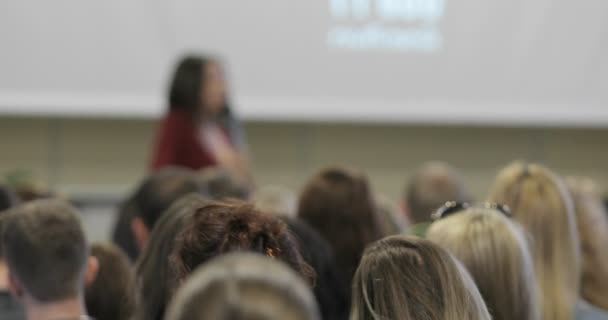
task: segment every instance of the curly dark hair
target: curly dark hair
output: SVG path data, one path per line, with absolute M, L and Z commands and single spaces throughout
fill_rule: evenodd
M 302 276 L 310 283 L 314 282 L 314 271 L 303 259 L 296 241 L 290 233 L 286 224 L 278 218 L 257 210 L 253 205 L 240 201 L 232 200 L 221 202 L 209 202 L 197 209 L 192 216 L 192 221 L 178 234 L 173 252 L 169 258 L 173 271 L 174 289 L 178 287 L 197 267 L 217 256 L 230 252 L 240 251 L 255 252 L 273 258 L 278 259 L 286 263 Z

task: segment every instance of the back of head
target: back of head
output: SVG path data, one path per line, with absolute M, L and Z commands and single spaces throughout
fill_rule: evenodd
M 134 310 L 134 302 L 133 289 L 134 281 L 128 257 L 117 247 L 109 243 L 98 243 L 91 246 L 91 255 L 97 259 L 99 268 L 94 281 L 87 286 L 85 293 L 86 308 L 90 316 L 97 320 L 126 320 L 130 319 Z
M 335 255 L 337 264 L 342 274 L 344 285 L 351 284 L 352 278 L 364 249 L 370 243 L 381 238 L 383 235 L 370 190 L 366 177 L 358 173 L 342 168 L 328 168 L 320 172 L 310 180 L 301 195 L 298 210 L 298 217 L 318 231 L 331 245 Z
M 579 286 L 579 263 L 580 259 L 578 235 L 572 202 L 569 194 L 560 178 L 544 167 L 534 164 L 526 164 L 517 162 L 500 171 L 490 195 L 490 201 L 507 205 L 512 209 L 515 220 L 519 222 L 531 237 L 531 251 L 535 266 L 535 272 L 539 282 L 543 318 L 549 320 L 571 319 L 578 296 Z
M 192 222 L 181 231 L 176 238 L 176 243 L 170 259 L 176 287 L 187 278 L 195 268 L 215 257 L 226 253 L 238 251 L 254 252 L 284 261 L 304 277 L 312 277 L 313 273 L 309 266 L 305 263 L 300 253 L 296 242 L 288 231 L 286 224 L 280 219 L 269 214 L 260 212 L 247 202 L 236 201 L 209 202 L 195 209 L 192 215 Z
M 407 185 L 404 198 L 407 209 L 408 217 L 413 224 L 430 222 L 430 217 L 433 212 L 448 201 L 467 202 L 471 202 L 471 196 L 460 176 L 456 172 L 453 168 L 442 162 L 430 162 L 417 171 Z
M 199 172 L 203 193 L 213 200 L 237 199 L 246 200 L 249 196 L 250 191 L 247 185 L 235 177 L 234 174 L 227 170 L 219 167 L 213 167 L 207 168 Z
M 314 299 L 307 285 L 298 275 L 285 265 L 276 260 L 258 255 L 241 253 L 228 255 L 213 260 L 196 271 L 178 292 L 167 313 L 166 320 L 184 320 L 207 319 L 231 320 L 321 320 Z
M 203 192 L 200 180 L 194 171 L 188 169 L 175 167 L 169 167 L 160 170 L 149 177 L 143 182 L 136 192 L 133 199 L 139 216 L 150 230 L 152 229 L 160 217 L 176 200 L 185 195 L 191 193 L 199 193 Z
M 427 238 L 445 248 L 463 263 L 475 281 L 491 313 L 494 320 L 540 320 L 540 309 L 537 303 L 537 297 L 538 293 L 533 264 L 523 232 L 519 228 L 500 212 L 494 209 L 478 208 L 471 208 L 435 222 L 428 231 Z
M 174 250 L 175 244 L 175 239 L 185 226 L 191 222 L 193 211 L 205 204 L 206 199 L 197 194 L 189 194 L 176 201 L 161 217 L 150 236 L 150 240 L 137 262 L 136 267 L 138 305 L 135 320 L 158 320 L 163 319 L 165 308 L 172 294 L 173 278 L 168 258 Z
M 265 212 L 268 212 L 276 215 L 294 218 L 296 214 L 297 198 L 295 194 L 290 190 L 286 188 L 278 186 L 265 186 L 257 189 L 254 194 L 252 201 L 255 203 L 256 207 Z
M 590 303 L 603 309 L 608 311 L 608 256 L 604 253 L 606 244 L 608 244 L 608 224 L 606 216 L 606 210 L 603 205 L 602 200 L 597 185 L 591 180 L 587 178 L 571 178 L 567 179 L 567 184 L 573 197 L 576 217 L 579 234 L 581 242 L 582 265 L 581 284 L 581 297 Z
M 353 301 L 351 319 L 356 320 L 402 319 L 409 320 L 423 319 L 428 320 L 487 320 L 491 319 L 484 303 L 475 285 L 463 267 L 443 249 L 429 241 L 413 237 L 391 236 L 377 242 L 367 248 L 353 281 Z
M 14 209 L 7 218 L 2 241 L 4 246 L 6 260 L 10 271 L 29 296 L 40 303 L 49 303 L 76 297 L 82 293 L 83 287 L 83 279 L 88 256 L 88 247 L 78 214 L 75 209 L 65 202 L 54 199 L 32 201 Z
M 314 287 L 314 292 L 323 319 L 329 319 L 336 320 L 347 319 L 350 311 L 348 305 L 350 291 L 345 289 L 340 285 L 338 268 L 335 263 L 334 255 L 328 242 L 312 228 L 302 221 L 297 219 L 286 219 L 289 229 L 294 235 L 300 245 L 300 250 L 304 259 L 315 271 L 316 275 L 316 279 Z

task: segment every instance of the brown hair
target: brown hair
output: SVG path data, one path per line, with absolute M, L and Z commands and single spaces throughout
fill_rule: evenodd
M 383 236 L 376 210 L 366 177 L 353 171 L 342 168 L 328 168 L 320 172 L 309 181 L 300 197 L 298 212 L 299 217 L 315 229 L 329 242 L 333 249 L 338 267 L 341 273 L 343 285 L 349 287 L 365 247 Z
M 582 263 L 581 286 L 581 296 L 588 302 L 604 310 L 608 310 L 608 257 L 605 253 L 606 244 L 608 244 L 608 223 L 606 217 L 606 211 L 596 184 L 591 180 L 587 178 L 570 178 L 566 181 L 573 196 L 577 223 L 581 244 Z
M 432 320 L 491 320 L 490 315 L 475 285 L 463 267 L 445 251 L 430 241 L 414 237 L 398 236 L 391 236 L 377 242 L 366 249 L 353 281 L 353 299 L 351 320 L 369 320 L 396 319 L 415 320 L 419 319 Z
M 259 255 L 243 253 L 233 253 L 214 259 L 204 266 L 197 269 L 178 292 L 169 309 L 166 319 L 174 320 L 209 319 L 253 320 L 320 320 L 319 312 L 309 287 L 292 269 L 276 260 Z
M 520 223 L 531 237 L 531 251 L 535 266 L 535 271 L 540 287 L 539 298 L 542 308 L 543 319 L 550 320 L 572 320 L 579 292 L 580 263 L 579 240 L 571 197 L 561 179 L 545 167 L 535 164 L 528 164 L 517 162 L 503 169 L 498 175 L 490 196 L 490 201 L 507 205 L 512 209 L 514 219 Z
M 175 246 L 175 239 L 184 227 L 191 222 L 193 212 L 205 203 L 205 198 L 197 194 L 190 194 L 181 198 L 169 207 L 166 213 L 162 215 L 150 235 L 150 239 L 136 264 L 137 293 L 138 303 L 135 319 L 140 320 L 163 320 L 165 309 L 172 295 L 172 271 L 168 257 L 172 253 Z
M 285 262 L 304 277 L 311 281 L 314 276 L 314 272 L 304 261 L 300 253 L 296 242 L 289 232 L 285 223 L 277 217 L 258 211 L 251 205 L 241 201 L 234 200 L 221 202 L 209 202 L 197 208 L 192 216 L 192 221 L 177 235 L 175 246 L 170 258 L 175 283 L 175 287 L 179 286 L 196 267 L 219 255 L 236 251 L 243 251 L 254 252 L 281 260 Z
M 537 302 L 538 293 L 532 260 L 525 237 L 519 226 L 512 222 L 500 212 L 494 209 L 484 208 L 471 208 L 432 223 L 426 238 L 445 248 L 463 263 L 475 281 L 481 293 L 494 320 L 540 320 L 540 307 Z
M 56 199 L 47 199 L 30 202 L 14 209 L 7 218 L 2 241 L 5 249 L 5 257 L 11 273 L 19 282 L 27 293 L 40 302 L 45 303 L 57 301 L 78 296 L 83 290 L 83 279 L 88 256 L 88 249 L 86 240 L 77 211 L 67 203 Z
M 130 320 L 134 310 L 134 293 L 133 291 L 134 279 L 129 260 L 125 253 L 111 243 L 96 243 L 91 246 L 91 255 L 98 259 L 99 267 L 95 280 L 86 287 L 85 295 L 86 308 L 90 316 L 97 320 Z

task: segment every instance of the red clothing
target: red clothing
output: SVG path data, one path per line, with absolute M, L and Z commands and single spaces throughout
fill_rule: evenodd
M 157 170 L 163 167 L 170 166 L 179 166 L 189 168 L 196 170 L 217 165 L 217 161 L 204 144 L 200 136 L 200 128 L 193 121 L 190 115 L 182 111 L 170 111 L 161 122 L 154 150 L 151 166 L 153 170 Z

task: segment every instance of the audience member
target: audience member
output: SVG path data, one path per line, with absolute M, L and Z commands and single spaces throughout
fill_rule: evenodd
M 244 131 L 240 123 L 234 116 L 229 104 L 227 85 L 220 61 L 214 58 L 197 55 L 190 55 L 184 57 L 177 65 L 170 85 L 168 99 L 169 109 L 167 114 L 161 122 L 153 153 L 152 168 L 156 170 L 168 166 L 179 166 L 197 170 L 209 167 L 220 166 L 225 168 L 237 176 L 241 181 L 249 183 L 251 179 L 245 146 Z
M 336 265 L 332 249 L 327 241 L 312 228 L 302 221 L 297 219 L 284 218 L 288 225 L 288 227 L 300 245 L 300 251 L 305 261 L 315 270 L 316 278 L 314 285 L 314 292 L 323 319 L 332 320 L 344 320 L 348 319 L 350 310 L 348 304 L 350 291 L 341 286 L 339 280 L 339 272 Z
M 150 241 L 143 251 L 136 265 L 136 286 L 138 306 L 137 305 L 135 320 L 163 320 L 165 309 L 172 296 L 172 277 L 169 258 L 175 247 L 175 239 L 185 226 L 190 223 L 194 211 L 205 204 L 206 199 L 198 194 L 189 194 L 176 201 L 161 217 L 150 235 Z
M 337 267 L 340 272 L 340 282 L 346 292 L 350 292 L 352 278 L 359 263 L 362 253 L 367 245 L 383 237 L 383 235 L 368 183 L 367 178 L 360 174 L 352 171 L 340 168 L 328 168 L 320 172 L 309 181 L 301 194 L 298 209 L 298 216 L 321 234 L 330 244 L 335 255 Z
M 194 320 L 198 319 L 239 320 L 321 320 L 313 297 L 306 283 L 292 270 L 277 260 L 259 255 L 240 253 L 217 258 L 196 270 L 186 283 L 178 292 L 168 311 L 166 320 Z
M 460 203 L 471 202 L 471 196 L 462 179 L 458 173 L 450 166 L 441 162 L 429 162 L 416 172 L 406 186 L 402 206 L 407 219 L 410 225 L 408 233 L 420 237 L 424 237 L 431 222 L 430 215 L 437 209 L 448 201 L 455 201 Z
M 582 266 L 581 283 L 581 298 L 604 311 L 608 310 L 608 256 L 605 252 L 605 247 L 608 243 L 608 224 L 606 214 L 598 188 L 592 180 L 585 178 L 569 178 L 566 182 L 573 197 L 577 224 L 581 243 Z
M 283 261 L 305 278 L 312 281 L 315 273 L 303 260 L 296 242 L 289 232 L 286 224 L 278 218 L 266 213 L 262 213 L 249 204 L 237 200 L 222 202 L 209 202 L 195 209 L 191 220 L 176 237 L 174 249 L 169 258 L 174 278 L 174 288 L 178 287 L 196 267 L 217 256 L 234 251 L 247 251 L 257 253 Z
M 33 201 L 15 209 L 6 219 L 2 240 L 6 261 L 9 268 L 10 290 L 24 305 L 28 320 L 87 319 L 84 303 L 84 284 L 91 281 L 97 268 L 95 258 L 90 258 L 86 239 L 77 212 L 68 204 L 60 200 L 50 199 Z
M 90 316 L 96 320 L 127 320 L 131 319 L 135 308 L 134 293 L 134 279 L 129 260 L 125 253 L 111 243 L 96 243 L 91 246 L 91 255 L 97 259 L 99 267 L 93 282 L 87 286 L 85 293 L 86 308 Z
M 25 320 L 25 314 L 22 306 L 11 294 L 9 290 L 8 275 L 8 267 L 5 260 L 3 246 L 0 240 L 0 319 L 7 320 Z M 16 199 L 10 189 L 0 185 L 0 239 L 2 239 L 4 227 L 7 219 L 6 217 L 8 213 L 6 210 L 16 206 Z
M 576 221 L 571 196 L 560 178 L 548 169 L 540 165 L 515 162 L 501 171 L 490 194 L 490 201 L 507 205 L 512 209 L 515 220 L 521 224 L 531 237 L 531 250 L 535 266 L 535 272 L 541 289 L 540 300 L 544 320 L 595 319 L 603 319 L 579 299 L 580 279 L 580 249 Z
M 241 182 L 229 171 L 220 167 L 211 167 L 201 170 L 199 173 L 203 189 L 203 193 L 211 199 L 215 200 L 236 199 L 247 200 L 251 192 L 249 186 Z
M 400 214 L 398 209 L 394 206 L 394 202 L 389 200 L 387 196 L 381 195 L 377 195 L 375 199 L 377 215 L 379 219 L 383 232 L 386 236 L 393 235 L 402 234 L 404 231 L 404 226 L 407 224 L 402 214 Z
M 476 283 L 494 320 L 540 320 L 540 307 L 537 302 L 538 292 L 532 260 L 525 237 L 521 229 L 506 216 L 511 213 L 506 208 L 498 206 L 501 210 L 486 206 L 458 210 L 450 212 L 447 208 L 439 212 L 443 214 L 442 218 L 432 224 L 427 234 L 427 238 L 447 250 L 463 263 Z
M 151 231 L 163 212 L 168 209 L 171 204 L 184 195 L 191 193 L 203 193 L 204 189 L 199 178 L 194 171 L 188 169 L 173 167 L 167 167 L 153 174 L 142 182 L 132 197 L 123 204 L 118 221 L 115 227 L 114 235 L 114 239 L 122 241 L 116 243 L 128 252 L 130 248 L 130 238 L 132 237 L 137 249 L 133 258 L 137 257 L 138 253 L 144 248 L 149 238 Z
M 429 241 L 415 237 L 391 236 L 374 243 L 366 249 L 353 281 L 353 295 L 351 319 L 358 320 L 397 319 L 416 320 L 420 319 L 431 320 L 491 320 L 490 315 L 478 290 L 464 268 L 444 250 Z

